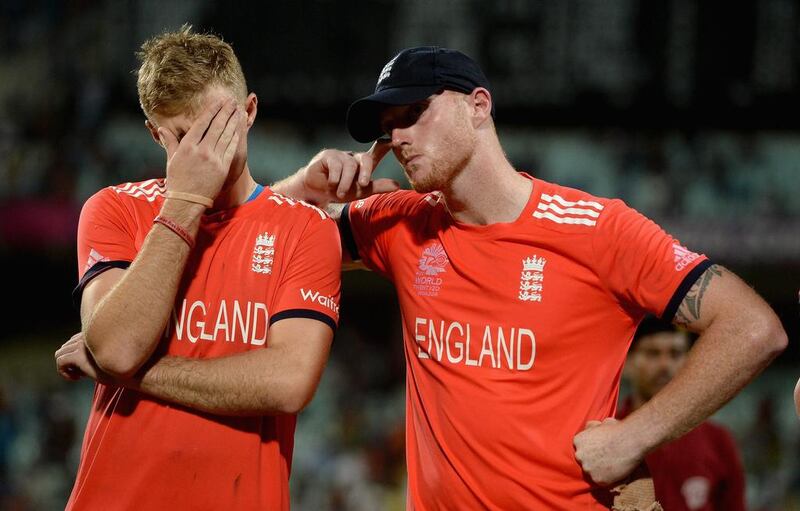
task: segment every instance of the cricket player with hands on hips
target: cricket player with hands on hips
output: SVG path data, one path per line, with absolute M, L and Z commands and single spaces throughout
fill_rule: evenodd
M 482 509 L 523 510 L 607 509 L 614 505 L 609 490 L 639 467 L 647 453 L 689 431 L 733 397 L 786 347 L 787 337 L 775 313 L 750 287 L 730 271 L 686 247 L 647 218 L 619 200 L 602 198 L 518 171 L 506 158 L 495 128 L 495 105 L 488 81 L 475 61 L 459 51 L 432 46 L 403 49 L 380 70 L 374 93 L 351 104 L 346 122 L 357 142 L 375 142 L 366 153 L 324 150 L 296 173 L 273 186 L 279 192 L 324 206 L 338 219 L 345 260 L 372 270 L 394 283 L 401 309 L 406 363 L 408 510 Z M 637 325 L 649 312 L 700 334 L 680 373 L 658 394 L 623 420 L 614 420 L 622 368 Z M 372 180 L 372 171 L 390 150 L 402 166 L 413 189 L 370 195 L 396 187 L 388 180 Z M 637 509 L 625 502 L 616 508 Z

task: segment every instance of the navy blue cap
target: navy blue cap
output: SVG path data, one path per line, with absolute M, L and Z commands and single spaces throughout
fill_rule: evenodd
M 380 74 L 373 94 L 355 101 L 349 108 L 347 114 L 347 127 L 352 137 L 359 142 L 370 142 L 383 135 L 379 119 L 381 110 L 388 105 L 405 105 L 421 101 L 436 93 L 446 89 L 469 94 L 477 87 L 489 88 L 489 82 L 475 61 L 466 55 L 456 50 L 432 46 L 404 49 L 385 65 Z M 494 117 L 494 105 L 491 113 Z

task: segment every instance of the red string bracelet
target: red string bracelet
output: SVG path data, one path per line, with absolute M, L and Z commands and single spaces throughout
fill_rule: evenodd
M 160 224 L 164 226 L 176 234 L 186 242 L 190 249 L 194 248 L 195 243 L 189 232 L 175 222 L 169 219 L 162 216 L 158 216 L 153 219 L 154 224 L 156 223 Z

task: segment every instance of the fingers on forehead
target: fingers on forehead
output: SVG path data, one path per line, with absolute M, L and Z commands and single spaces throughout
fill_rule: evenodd
M 374 142 L 370 148 L 367 152 L 369 154 L 374 158 L 378 160 L 387 154 L 391 149 L 391 140 L 387 138 L 380 138 Z
M 200 140 L 212 121 L 228 102 L 221 99 L 218 99 L 205 108 L 194 121 L 185 138 L 191 137 L 191 139 L 198 141 Z

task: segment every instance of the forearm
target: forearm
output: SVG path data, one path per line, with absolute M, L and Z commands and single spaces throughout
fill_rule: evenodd
M 312 203 L 323 208 L 331 202 L 350 202 L 377 193 L 391 192 L 399 189 L 399 183 L 393 180 L 384 178 L 372 180 L 372 172 L 391 147 L 391 143 L 378 141 L 374 144 L 370 150 L 364 153 L 357 153 L 326 149 L 314 156 L 306 166 L 301 168 L 294 174 L 270 186 L 275 192 Z
M 230 356 L 211 359 L 192 359 L 177 357 L 163 357 L 147 368 L 142 377 L 131 386 L 140 391 L 158 398 L 195 409 L 220 415 L 240 416 L 286 414 L 296 413 L 306 405 L 312 395 L 321 374 L 309 374 L 293 364 L 282 350 L 273 347 Z M 309 388 L 309 377 L 314 381 Z
M 102 299 L 95 308 L 84 315 L 84 330 L 87 344 L 95 359 L 104 371 L 121 376 L 129 376 L 135 373 L 150 356 L 157 345 L 167 324 L 190 250 L 189 246 L 176 234 L 161 224 L 154 224 L 136 258 L 120 280 Z M 188 202 L 167 200 L 162 208 L 161 215 L 177 223 L 187 230 L 192 237 L 196 236 L 203 207 Z
M 293 174 L 271 185 L 270 188 L 275 192 L 297 200 L 301 200 L 323 207 L 327 206 L 327 201 L 322 198 L 319 193 L 314 193 L 305 186 L 305 179 L 306 167 L 302 167 Z
M 683 435 L 695 427 L 725 404 L 769 364 L 782 350 L 785 343 L 785 334 L 773 312 L 767 308 L 763 313 L 751 315 L 743 314 L 737 317 L 720 318 L 708 327 L 699 338 L 690 352 L 683 368 L 665 388 L 625 420 L 635 442 L 646 452 Z

